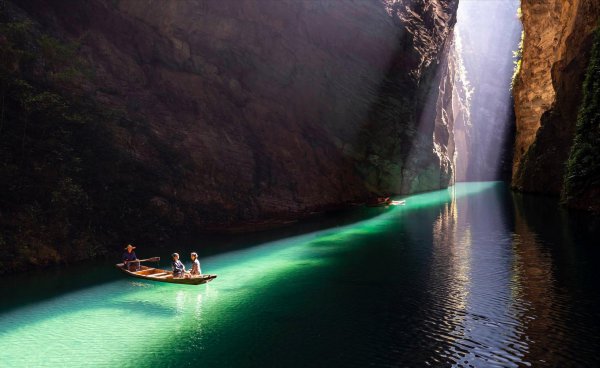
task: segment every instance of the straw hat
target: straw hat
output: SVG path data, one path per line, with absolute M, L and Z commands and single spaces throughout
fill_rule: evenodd
M 123 248 L 125 249 L 126 249 L 126 250 L 130 248 L 132 249 L 136 249 L 136 247 L 130 244 L 128 244 L 127 247 Z

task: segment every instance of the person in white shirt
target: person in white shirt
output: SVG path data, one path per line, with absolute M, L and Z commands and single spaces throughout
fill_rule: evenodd
M 198 259 L 198 256 L 196 252 L 192 252 L 191 255 L 192 264 L 191 268 L 190 273 L 192 276 L 197 276 L 201 275 L 201 272 L 200 263 Z

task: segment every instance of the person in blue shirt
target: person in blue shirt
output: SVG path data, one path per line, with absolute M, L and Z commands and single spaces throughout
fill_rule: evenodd
M 173 253 L 172 256 L 173 262 L 172 266 L 173 270 L 173 277 L 180 278 L 184 276 L 185 271 L 185 267 L 181 261 L 179 259 L 179 254 L 177 253 Z
M 133 250 L 137 248 L 130 244 L 128 244 L 126 248 L 122 258 L 123 258 L 124 267 L 129 270 L 133 270 L 131 269 L 137 270 L 139 267 L 139 262 L 135 262 L 131 263 L 129 262 L 137 260 L 137 256 Z

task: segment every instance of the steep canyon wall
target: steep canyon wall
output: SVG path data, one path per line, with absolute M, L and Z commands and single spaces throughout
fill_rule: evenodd
M 0 3 L 2 14 L 2 151 L 3 176 L 0 250 L 1 270 L 17 269 L 28 263 L 43 264 L 88 258 L 106 252 L 107 245 L 130 241 L 160 241 L 191 229 L 215 231 L 256 229 L 384 194 L 407 193 L 445 187 L 453 180 L 453 115 L 448 115 L 452 86 L 447 59 L 458 2 L 454 0 L 395 0 L 339 1 L 332 0 L 118 1 L 5 0 Z
M 595 0 L 552 0 L 538 1 L 522 0 L 522 19 L 524 30 L 524 39 L 521 69 L 514 86 L 514 93 L 516 120 L 516 134 L 512 186 L 521 191 L 558 195 L 563 190 L 564 184 L 566 163 L 572 146 L 578 112 L 582 99 L 582 86 L 592 48 L 593 32 L 598 26 L 600 17 L 600 3 Z

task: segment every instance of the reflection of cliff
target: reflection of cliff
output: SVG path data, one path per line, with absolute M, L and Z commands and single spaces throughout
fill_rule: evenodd
M 557 194 L 562 190 L 565 163 L 572 144 L 577 112 L 581 99 L 582 83 L 590 55 L 593 33 L 600 18 L 600 3 L 596 0 L 552 0 L 543 2 L 533 1 L 522 1 L 524 36 L 522 65 L 514 87 L 516 122 L 516 137 L 513 168 L 513 187 L 524 191 Z
M 521 340 L 527 342 L 527 355 L 523 358 L 535 366 L 547 362 L 558 361 L 556 356 L 562 350 L 568 350 L 567 344 L 572 340 L 565 334 L 570 330 L 564 323 L 565 318 L 563 314 L 566 306 L 573 302 L 564 296 L 559 295 L 554 274 L 555 267 L 551 252 L 540 240 L 538 236 L 531 228 L 528 223 L 528 215 L 526 205 L 516 195 L 515 200 L 515 220 L 514 231 L 516 236 L 513 242 L 514 258 L 512 268 L 513 296 L 518 302 L 513 305 L 513 313 L 520 318 L 522 325 L 519 331 L 521 335 Z M 531 361 L 528 356 L 535 357 L 536 361 Z

